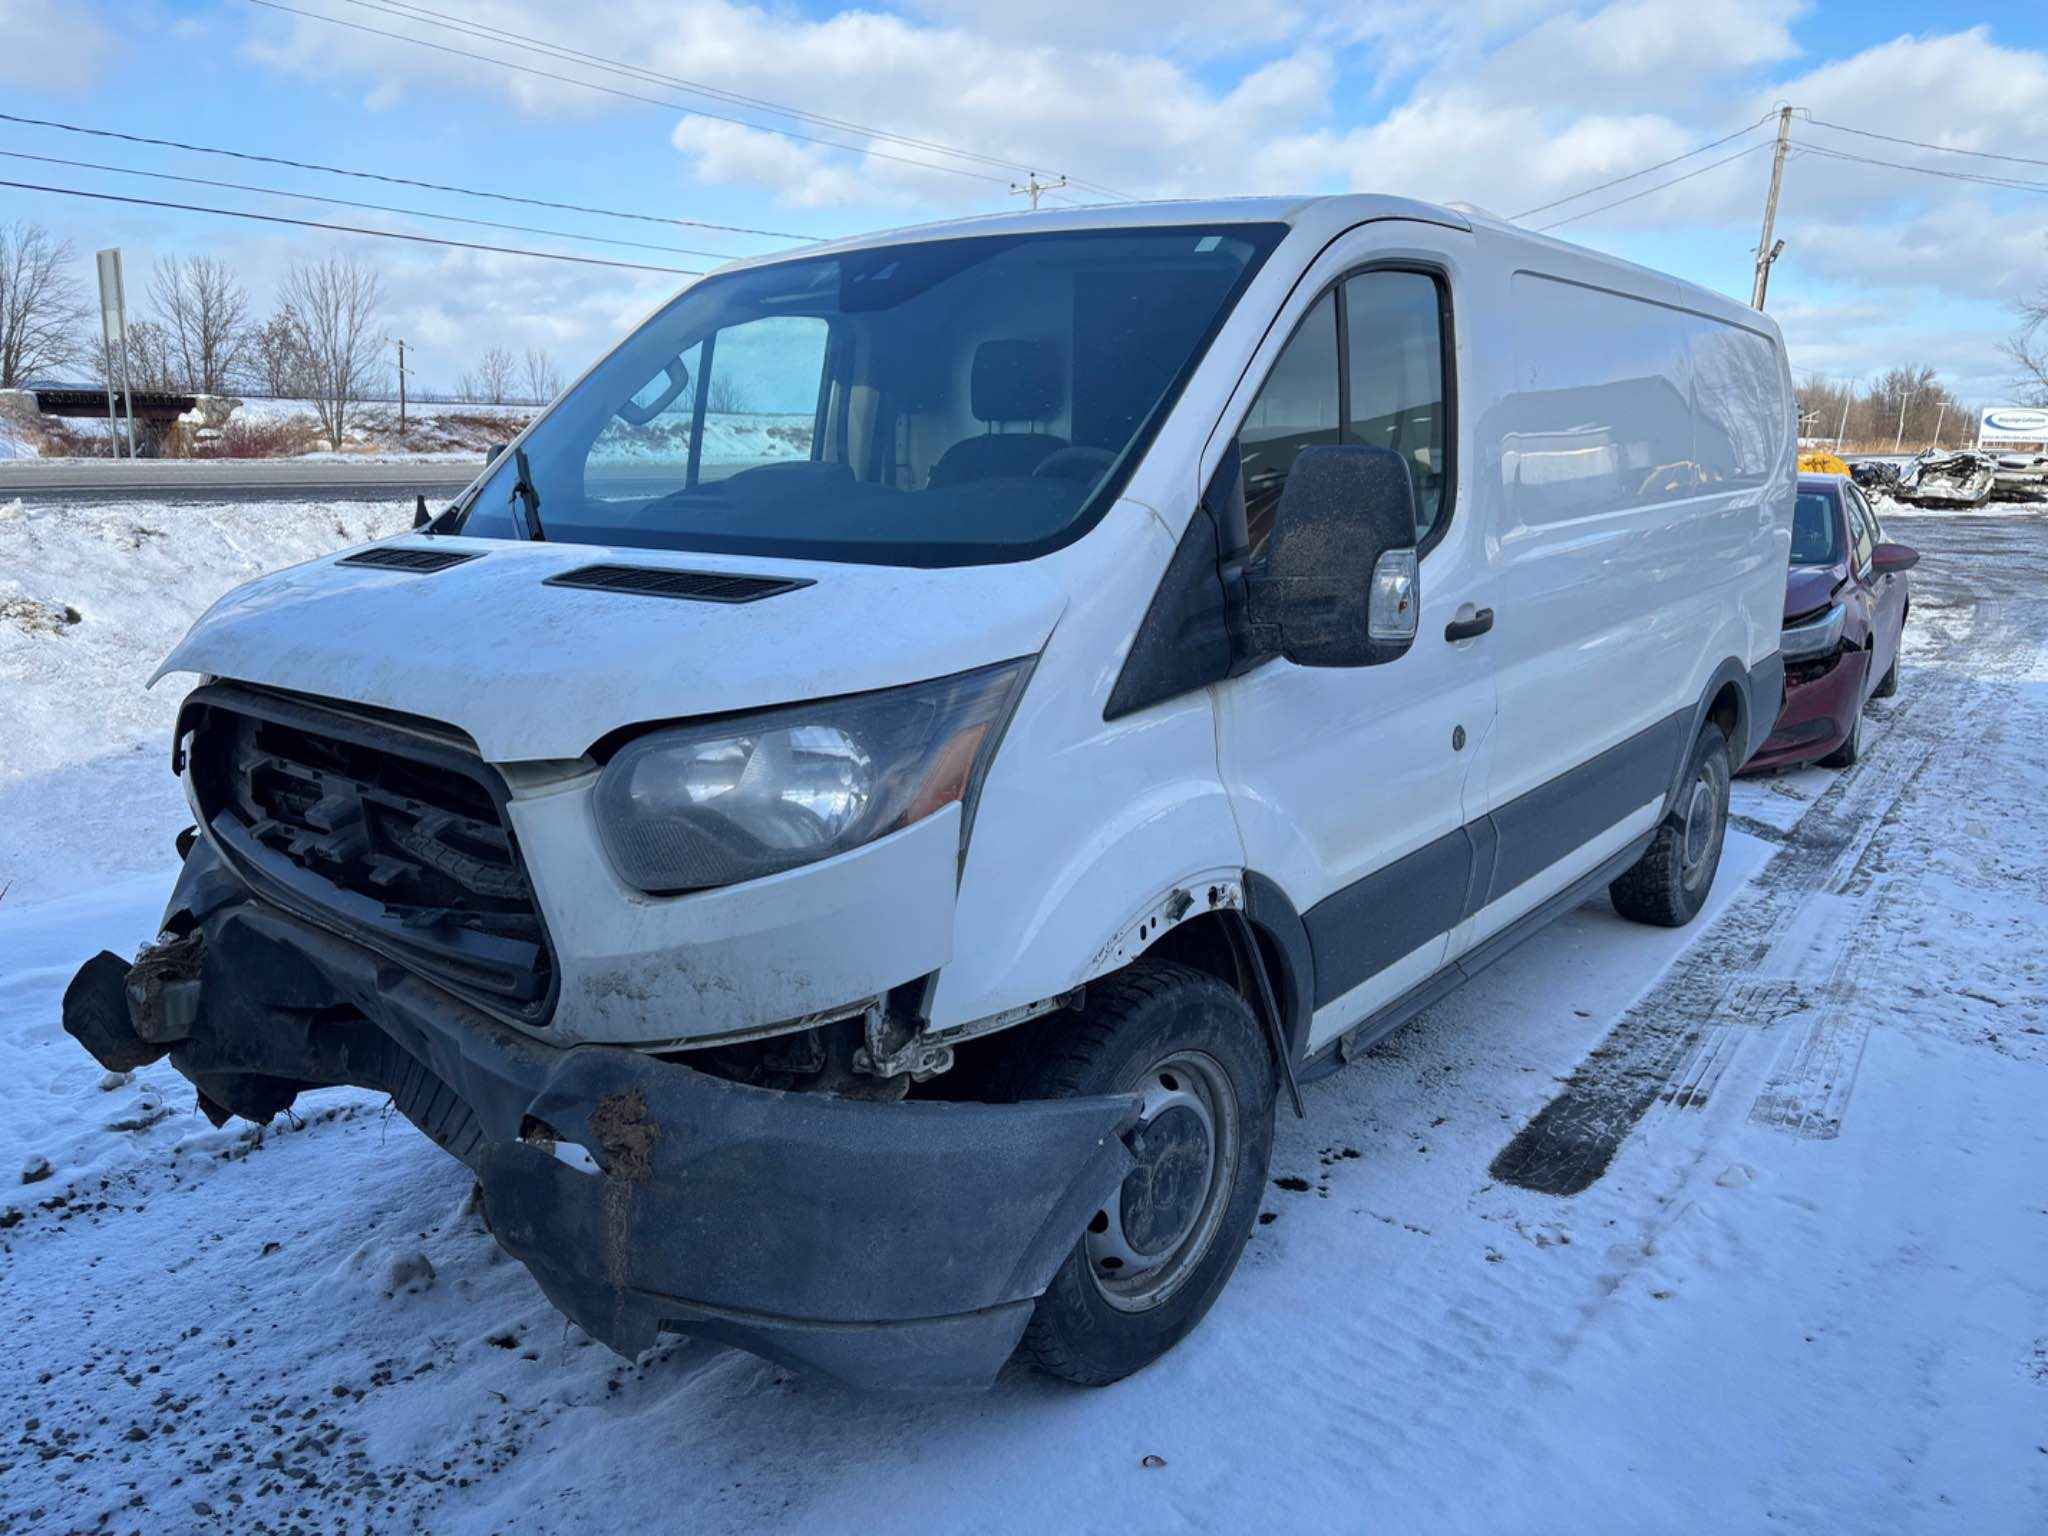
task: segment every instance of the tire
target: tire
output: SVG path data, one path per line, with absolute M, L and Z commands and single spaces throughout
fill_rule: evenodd
M 1725 735 L 1717 725 L 1707 724 L 1694 745 L 1681 786 L 1677 811 L 1661 825 L 1639 860 L 1609 885 L 1610 898 L 1619 914 L 1633 921 L 1664 927 L 1682 927 L 1698 915 L 1710 891 L 1725 840 L 1729 809 L 1731 756 Z
M 1177 963 L 1142 960 L 1088 987 L 1082 1016 L 1053 1033 L 1024 1029 L 1002 1065 L 1002 1098 L 1016 1100 L 1139 1091 L 1148 1099 L 1148 1118 L 1124 1138 L 1140 1163 L 1060 1266 L 1035 1308 L 1018 1353 L 1050 1375 L 1084 1385 L 1108 1385 L 1154 1362 L 1197 1326 L 1236 1269 L 1263 1197 L 1274 1129 L 1275 1069 L 1256 1018 L 1239 994 L 1207 974 Z M 1207 1149 L 1200 1173 L 1190 1178 L 1191 1161 Z
M 1853 713 L 1848 733 L 1841 744 L 1832 752 L 1818 759 L 1820 766 L 1835 769 L 1844 769 L 1854 766 L 1860 759 L 1862 751 L 1863 705 L 1859 702 Z
M 1899 686 L 1899 660 L 1895 654 L 1894 661 L 1873 692 L 1872 698 L 1890 698 L 1897 694 Z

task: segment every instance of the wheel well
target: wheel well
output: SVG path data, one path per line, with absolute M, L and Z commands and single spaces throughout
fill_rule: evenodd
M 1743 754 L 1747 747 L 1746 699 L 1733 680 L 1724 683 L 1714 697 L 1705 717 L 1720 728 L 1735 753 Z
M 1232 929 L 1233 919 L 1223 912 L 1209 911 L 1193 917 L 1160 935 L 1140 956 L 1175 961 L 1213 976 L 1239 993 L 1257 1014 L 1262 1006 L 1255 977 L 1245 972 Z M 1305 1045 L 1294 1022 L 1303 1003 L 1304 978 L 1296 977 L 1280 944 L 1266 927 L 1254 920 L 1250 926 L 1258 945 L 1260 961 L 1271 984 L 1291 1050 L 1298 1058 Z
M 1168 929 L 1143 951 L 1140 957 L 1175 961 L 1214 976 L 1251 1001 L 1253 997 L 1252 978 L 1244 976 L 1224 917 L 1218 912 L 1204 912 Z

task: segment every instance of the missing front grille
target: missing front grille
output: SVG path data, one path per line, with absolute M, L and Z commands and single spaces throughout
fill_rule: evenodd
M 193 782 L 203 811 L 235 863 L 264 893 L 314 916 L 341 920 L 366 940 L 456 990 L 485 996 L 536 1020 L 552 996 L 552 965 L 543 921 L 489 769 L 459 751 L 346 717 L 220 688 L 208 689 L 192 752 Z M 241 708 L 222 707 L 215 699 L 232 694 Z

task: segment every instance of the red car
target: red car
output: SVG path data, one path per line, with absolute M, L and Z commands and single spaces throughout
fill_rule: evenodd
M 1919 562 L 1918 552 L 1904 545 L 1884 542 L 1881 526 L 1861 491 L 1844 476 L 1813 476 L 1799 480 L 1781 648 L 1785 666 L 1786 697 L 1772 733 L 1743 771 L 1774 769 L 1816 760 L 1826 767 L 1848 767 L 1860 756 L 1864 704 L 1869 697 L 1888 697 L 1897 691 L 1900 643 L 1910 602 L 1905 572 Z

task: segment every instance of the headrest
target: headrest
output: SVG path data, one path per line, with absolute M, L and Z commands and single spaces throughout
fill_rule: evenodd
M 1032 339 L 1004 339 L 981 342 L 974 354 L 971 376 L 971 407 L 975 418 L 988 423 L 1040 421 L 1053 417 L 1059 410 L 1062 391 L 1058 356 L 1050 343 Z

